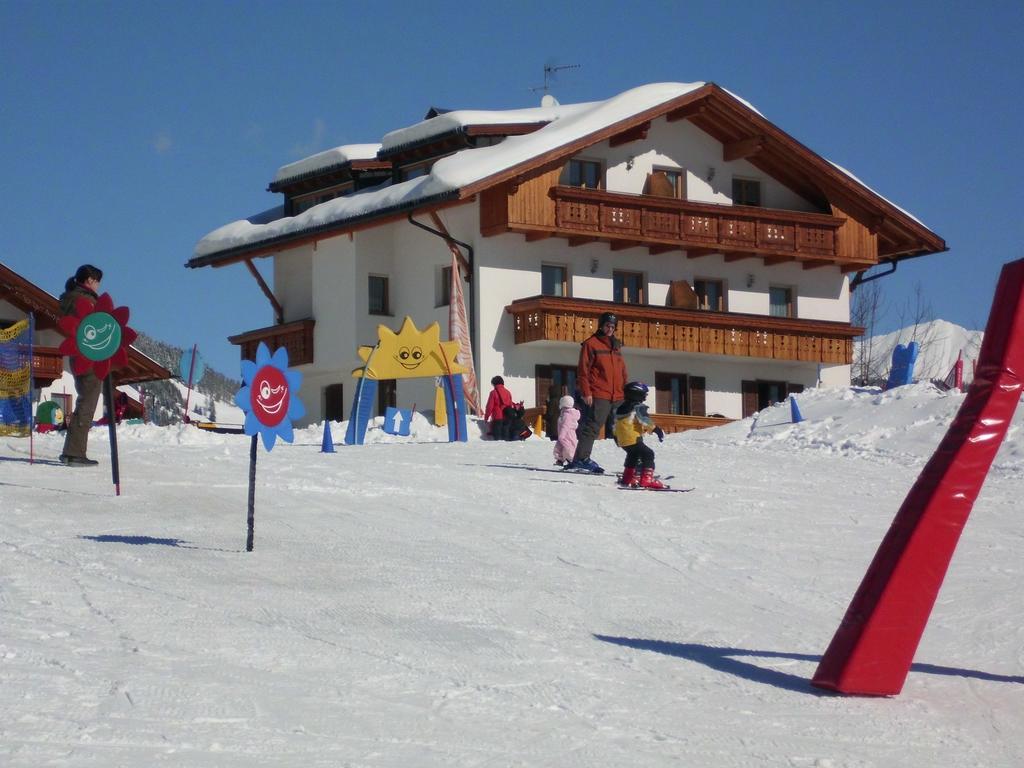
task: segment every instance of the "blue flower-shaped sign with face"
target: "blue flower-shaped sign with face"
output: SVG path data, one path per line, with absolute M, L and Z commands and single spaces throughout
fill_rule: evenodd
M 288 443 L 293 441 L 292 421 L 305 415 L 305 408 L 297 396 L 302 380 L 301 372 L 288 370 L 288 357 L 286 348 L 279 348 L 271 355 L 266 345 L 261 342 L 258 347 L 255 362 L 243 359 L 241 366 L 243 385 L 235 397 L 236 404 L 245 412 L 244 434 L 251 436 L 260 434 L 267 451 L 271 451 L 278 436 Z

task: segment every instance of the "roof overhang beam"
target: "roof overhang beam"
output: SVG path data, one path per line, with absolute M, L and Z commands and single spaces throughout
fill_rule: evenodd
M 651 121 L 646 121 L 631 128 L 613 136 L 609 140 L 609 146 L 612 147 L 620 146 L 625 144 L 646 139 L 651 126 Z
M 765 139 L 764 135 L 757 135 L 729 143 L 723 144 L 723 161 L 727 162 L 736 160 L 749 158 L 761 152 L 764 147 Z

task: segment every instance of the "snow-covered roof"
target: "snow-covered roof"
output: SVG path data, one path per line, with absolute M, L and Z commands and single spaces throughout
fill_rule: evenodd
M 533 133 L 510 137 L 497 145 L 464 150 L 436 162 L 428 175 L 397 184 L 388 184 L 322 203 L 296 216 L 258 225 L 244 219 L 222 226 L 203 237 L 196 246 L 194 256 L 200 257 L 240 247 L 272 242 L 296 233 L 313 231 L 369 215 L 398 210 L 429 200 L 453 196 L 459 189 L 586 136 L 591 133 L 700 88 L 703 82 L 689 84 L 671 83 L 650 84 L 629 90 L 605 101 L 510 111 L 508 122 L 523 122 L 523 115 L 543 115 L 549 123 Z M 443 114 L 404 130 L 403 141 L 431 135 L 434 130 L 443 131 L 463 123 L 472 115 L 486 115 L 489 122 L 501 114 L 496 112 L 457 111 Z M 445 124 L 434 123 L 461 114 Z M 384 138 L 393 142 L 397 130 Z
M 555 118 L 559 105 L 523 109 L 498 111 L 474 110 L 458 110 L 442 113 L 411 126 L 389 132 L 382 138 L 381 149 L 385 153 L 438 136 L 461 130 L 473 125 L 509 125 L 547 122 Z
M 354 144 L 344 145 L 320 152 L 292 163 L 280 167 L 274 177 L 273 184 L 324 170 L 331 167 L 343 165 L 356 160 L 371 160 L 376 159 L 377 153 L 381 148 L 381 144 Z
M 631 89 L 604 101 L 565 105 L 553 101 L 537 108 L 501 111 L 458 110 L 441 114 L 386 135 L 381 145 L 349 145 L 348 157 L 353 157 L 351 147 L 360 146 L 367 155 L 372 147 L 380 147 L 382 153 L 476 125 L 542 122 L 546 124 L 531 133 L 510 136 L 492 146 L 464 149 L 436 161 L 427 175 L 396 184 L 389 182 L 319 204 L 297 216 L 268 221 L 251 218 L 230 223 L 207 234 L 197 244 L 188 266 L 205 266 L 253 249 L 270 249 L 302 237 L 351 226 L 371 218 L 398 215 L 425 205 L 465 198 L 518 173 L 529 171 L 531 163 L 544 156 L 549 162 L 559 150 L 575 151 L 588 142 L 608 139 L 618 128 L 688 105 L 687 97 L 704 88 L 709 98 L 726 94 L 729 102 L 742 104 L 755 122 L 764 121 L 757 129 L 771 132 L 787 151 L 801 153 L 824 174 L 837 177 L 841 174 L 857 184 L 857 191 L 865 192 L 903 216 L 916 227 L 925 226 L 908 213 L 876 193 L 845 170 L 814 154 L 771 124 L 748 102 L 718 86 L 698 82 L 650 84 Z M 318 164 L 338 159 L 344 146 L 282 168 L 277 174 L 296 172 L 300 167 L 314 169 Z M 933 250 L 945 250 L 945 245 L 933 232 L 913 233 L 932 240 L 926 245 Z
M 864 188 L 869 190 L 878 197 L 894 207 L 908 217 L 922 226 L 926 226 L 920 220 L 908 211 L 889 200 L 865 183 L 854 174 L 845 168 L 828 159 L 829 164 Z

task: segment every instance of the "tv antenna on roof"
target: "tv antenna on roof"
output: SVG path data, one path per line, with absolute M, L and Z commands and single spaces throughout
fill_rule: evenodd
M 543 69 L 544 73 L 544 85 L 541 87 L 534 87 L 530 90 L 534 92 L 543 91 L 545 96 L 549 95 L 550 86 L 549 85 L 551 80 L 555 79 L 556 73 L 563 70 L 573 69 L 582 67 L 578 64 L 560 65 L 546 64 Z

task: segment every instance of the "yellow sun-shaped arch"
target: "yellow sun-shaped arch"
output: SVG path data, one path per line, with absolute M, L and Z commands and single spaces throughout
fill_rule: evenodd
M 395 333 L 384 325 L 378 325 L 378 342 L 376 346 L 360 346 L 356 352 L 366 365 L 353 370 L 352 375 L 357 378 L 362 377 L 375 380 L 442 376 L 468 372 L 467 368 L 456 361 L 459 345 L 457 341 L 440 341 L 439 323 L 435 322 L 420 331 L 410 317 L 406 316 L 399 331 Z

